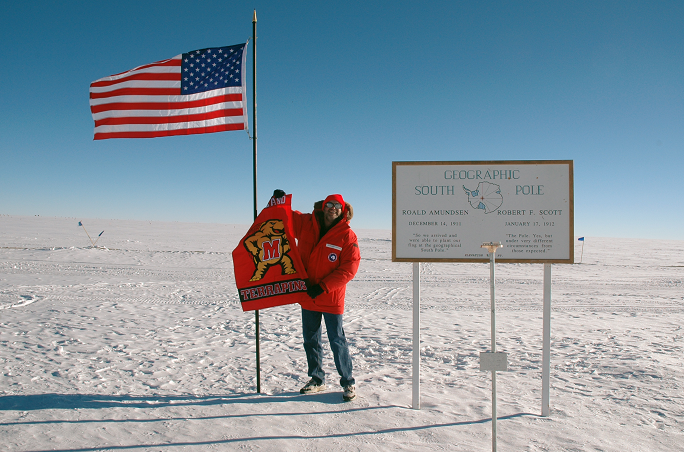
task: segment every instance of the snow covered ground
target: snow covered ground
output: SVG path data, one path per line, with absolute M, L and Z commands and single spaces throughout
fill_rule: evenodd
M 81 451 L 128 450 L 330 450 L 491 451 L 491 375 L 479 370 L 479 352 L 490 350 L 489 264 L 421 264 L 422 409 L 411 409 L 412 264 L 391 262 L 391 233 L 378 230 L 357 230 L 363 259 L 357 278 L 348 285 L 346 323 L 360 398 L 343 404 L 330 352 L 327 356 L 328 392 L 304 397 L 297 391 L 307 380 L 298 306 L 286 306 L 261 311 L 262 394 L 256 394 L 254 314 L 241 311 L 232 273 L 231 252 L 248 226 L 103 220 L 82 220 L 92 238 L 105 231 L 94 250 L 78 219 L 0 216 L 0 449 L 16 451 L 74 450 Z M 586 237 L 581 264 L 552 266 L 552 305 L 551 416 L 541 418 L 542 292 L 543 265 L 503 264 L 497 266 L 497 348 L 509 353 L 509 372 L 497 373 L 499 451 L 684 451 L 684 242 Z

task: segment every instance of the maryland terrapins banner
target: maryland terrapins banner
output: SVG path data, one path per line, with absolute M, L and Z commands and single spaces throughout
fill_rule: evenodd
M 305 281 L 307 277 L 296 247 L 289 241 L 293 240 L 292 226 L 291 195 L 286 195 L 281 198 L 271 198 L 267 207 L 260 213 L 252 226 L 232 253 L 234 266 L 235 278 L 243 311 L 248 311 L 295 303 L 307 297 Z

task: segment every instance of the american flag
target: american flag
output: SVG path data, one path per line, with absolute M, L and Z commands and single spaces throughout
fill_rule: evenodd
M 248 126 L 243 70 L 245 65 L 247 43 L 232 46 L 208 48 L 181 54 L 169 59 L 137 67 L 128 71 L 99 79 L 90 84 L 90 106 L 95 125 L 94 140 L 114 138 L 145 138 L 218 132 L 232 130 L 247 130 Z

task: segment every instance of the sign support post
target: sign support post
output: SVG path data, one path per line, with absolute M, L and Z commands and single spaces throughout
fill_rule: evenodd
M 413 262 L 413 335 L 412 380 L 412 408 L 420 411 L 420 262 Z
M 550 416 L 550 346 L 551 312 L 551 263 L 544 263 L 543 306 L 543 346 L 542 369 L 542 406 L 541 415 L 545 417 Z
M 488 242 L 482 244 L 482 248 L 486 248 L 490 255 L 490 290 L 491 312 L 491 351 L 489 358 L 486 353 L 484 360 L 481 353 L 481 369 L 486 370 L 491 370 L 492 374 L 492 452 L 496 452 L 497 448 L 497 405 L 496 374 L 497 370 L 506 370 L 507 366 L 507 356 L 504 354 L 497 354 L 496 349 L 496 314 L 495 291 L 495 256 L 497 249 L 504 247 L 498 242 Z M 500 365 L 503 360 L 503 366 Z

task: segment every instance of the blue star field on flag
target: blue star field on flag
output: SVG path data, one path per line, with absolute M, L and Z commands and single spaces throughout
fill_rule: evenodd
M 182 54 L 181 78 L 181 91 L 182 95 L 198 93 L 215 89 L 242 85 L 241 71 L 242 55 L 245 44 L 231 46 L 203 49 Z

